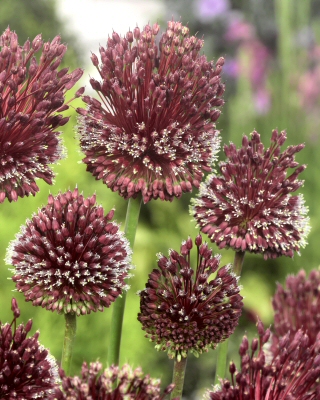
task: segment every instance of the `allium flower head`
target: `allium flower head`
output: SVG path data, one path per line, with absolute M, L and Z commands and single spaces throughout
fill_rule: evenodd
M 56 400 L 72 399 L 76 400 L 89 399 L 118 400 L 128 399 L 141 400 L 159 400 L 164 399 L 167 394 L 171 393 L 173 386 L 169 385 L 165 390 L 163 394 L 160 393 L 160 380 L 156 379 L 152 379 L 149 375 L 143 376 L 142 370 L 138 368 L 134 370 L 127 364 L 121 368 L 113 365 L 103 371 L 101 362 L 90 363 L 89 367 L 85 361 L 82 366 L 81 377 L 66 377 L 63 371 L 60 371 L 62 382 L 62 390 L 58 389 L 56 395 Z
M 300 166 L 295 160 L 295 154 L 302 149 L 305 145 L 290 146 L 282 153 L 280 148 L 286 140 L 286 133 L 273 130 L 270 147 L 266 150 L 260 140 L 260 136 L 255 130 L 251 135 L 250 140 L 247 136 L 243 137 L 242 146 L 238 151 L 233 143 L 223 148 L 228 159 L 220 164 L 220 176 L 213 174 L 209 175 L 205 183 L 201 184 L 198 198 L 194 200 L 192 213 L 201 229 L 214 242 L 221 248 L 230 247 L 238 251 L 248 251 L 252 253 L 262 253 L 265 259 L 270 258 L 275 258 L 282 255 L 293 257 L 294 251 L 298 252 L 306 243 L 306 237 L 309 232 L 309 219 L 302 195 L 292 195 L 304 182 L 296 178 L 305 169 L 305 165 Z M 287 176 L 288 168 L 294 169 L 291 175 Z
M 39 332 L 30 337 L 26 337 L 32 328 L 32 320 L 29 320 L 26 325 L 22 324 L 17 327 L 16 320 L 20 314 L 16 300 L 12 299 L 12 308 L 14 315 L 14 319 L 12 323 L 0 324 L 0 399 L 19 399 L 23 400 L 36 399 L 53 399 L 54 390 L 59 381 L 58 367 L 54 359 L 44 347 L 38 342 Z
M 12 241 L 8 251 L 6 261 L 15 267 L 13 279 L 16 284 L 17 290 L 24 293 L 26 300 L 53 311 L 64 312 L 74 312 L 78 315 L 85 314 L 108 307 L 127 287 L 124 281 L 129 275 L 131 252 L 128 241 L 120 230 L 118 225 L 111 221 L 115 210 L 110 211 L 105 217 L 103 207 L 95 205 L 96 199 L 95 195 L 86 199 L 76 189 L 56 196 L 49 195 L 48 204 L 36 213 L 22 228 L 16 239 Z
M 275 313 L 274 320 L 274 329 L 276 338 L 283 336 L 289 331 L 292 338 L 300 328 L 308 335 L 311 344 L 315 342 L 317 335 L 320 330 L 320 270 L 312 270 L 307 278 L 305 271 L 301 270 L 296 276 L 292 275 L 286 279 L 286 288 L 278 284 L 277 290 L 273 298 L 272 302 Z
M 296 332 L 292 339 L 289 333 L 282 337 L 274 353 L 266 349 L 270 335 L 270 330 L 264 330 L 260 321 L 258 325 L 259 339 L 254 338 L 250 347 L 247 337 L 243 338 L 239 351 L 241 359 L 241 366 L 239 372 L 232 361 L 229 368 L 231 380 L 221 380 L 221 387 L 215 387 L 213 391 L 209 391 L 206 398 L 212 400 L 316 400 L 320 398 L 320 387 L 318 382 L 320 374 L 320 332 L 315 343 L 310 346 L 308 336 L 301 330 Z
M 223 104 L 222 96 L 224 89 L 220 76 L 224 60 L 220 57 L 216 63 L 207 61 L 205 55 L 199 55 L 204 41 L 189 35 L 189 29 L 178 22 L 170 21 L 166 31 L 158 38 L 159 24 L 145 26 L 142 31 L 137 27 L 123 38 L 114 32 L 108 40 L 106 48 L 100 47 L 101 62 L 94 53 L 91 60 L 101 76 L 101 81 L 91 78 L 90 83 L 99 96 L 101 101 L 84 95 L 83 99 L 87 104 L 87 109 L 77 109 L 81 115 L 79 125 L 80 144 L 85 156 L 84 161 L 87 165 L 87 170 L 113 190 L 125 198 L 135 197 L 141 192 L 145 203 L 153 199 L 171 200 L 175 197 L 180 197 L 183 192 L 190 192 L 193 186 L 198 187 L 203 175 L 203 171 L 210 171 L 220 143 L 215 123 L 221 112 L 216 108 Z
M 145 289 L 140 292 L 140 311 L 138 318 L 142 325 L 142 329 L 146 331 L 146 336 L 156 343 L 156 349 L 167 351 L 170 358 L 176 357 L 180 359 L 187 356 L 189 351 L 195 355 L 212 348 L 230 336 L 238 323 L 242 307 L 242 298 L 239 293 L 238 279 L 231 271 L 230 264 L 219 269 L 220 256 L 213 256 L 206 243 L 202 243 L 200 234 L 195 240 L 197 251 L 196 267 L 194 271 L 191 267 L 190 252 L 193 246 L 191 238 L 182 243 L 180 254 L 171 249 L 169 258 L 159 254 L 158 269 L 154 269 L 150 275 Z
M 66 92 L 78 81 L 82 74 L 82 70 L 78 69 L 68 74 L 68 68 L 57 70 L 60 64 L 67 47 L 60 42 L 60 37 L 56 36 L 51 42 L 43 43 L 40 34 L 30 43 L 29 39 L 23 46 L 19 46 L 16 33 L 7 28 L 0 38 L 0 132 L 1 136 L 0 145 L 0 203 L 7 199 L 11 201 L 30 194 L 34 195 L 39 189 L 34 180 L 38 178 L 42 179 L 49 184 L 52 184 L 54 174 L 49 165 L 62 158 L 63 154 L 58 132 L 54 130 L 65 124 L 69 118 L 63 116 L 59 113 L 69 108 L 64 99 Z M 80 89 L 75 96 L 80 96 L 84 90 Z M 35 60 L 38 52 L 39 61 Z

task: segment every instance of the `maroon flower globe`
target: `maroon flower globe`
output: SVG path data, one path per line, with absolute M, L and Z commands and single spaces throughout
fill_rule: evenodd
M 239 371 L 232 361 L 229 368 L 231 376 L 230 380 L 225 379 L 211 391 L 207 392 L 206 399 L 211 400 L 305 400 L 316 400 L 320 398 L 319 378 L 320 374 L 320 332 L 315 343 L 310 345 L 308 336 L 302 330 L 298 330 L 291 339 L 289 332 L 283 336 L 274 352 L 270 352 L 267 348 L 269 344 L 270 330 L 265 331 L 260 320 L 258 324 L 259 341 L 257 338 L 253 339 L 250 347 L 246 335 L 240 346 L 239 352 L 241 359 Z
M 296 178 L 305 169 L 305 165 L 300 165 L 294 160 L 296 155 L 305 145 L 289 146 L 283 153 L 280 149 L 286 139 L 286 133 L 273 130 L 270 147 L 266 150 L 260 139 L 260 135 L 255 131 L 251 134 L 250 141 L 247 135 L 243 137 L 242 146 L 238 151 L 233 143 L 223 148 L 228 159 L 220 164 L 220 176 L 213 174 L 209 175 L 205 183 L 201 185 L 198 197 L 193 202 L 192 213 L 202 232 L 207 234 L 211 240 L 221 248 L 230 247 L 237 251 L 263 254 L 265 259 L 277 257 L 283 255 L 291 257 L 306 245 L 306 238 L 310 230 L 307 212 L 302 195 L 292 195 L 304 182 Z M 287 176 L 288 169 L 293 169 L 292 175 Z
M 141 368 L 132 369 L 127 363 L 122 368 L 113 365 L 103 371 L 101 362 L 92 362 L 89 366 L 84 361 L 81 371 L 81 377 L 67 377 L 64 372 L 60 369 L 60 375 L 62 379 L 62 389 L 57 388 L 55 398 L 58 400 L 66 400 L 71 399 L 75 400 L 90 399 L 117 400 L 127 399 L 144 400 L 163 400 L 173 389 L 173 385 L 169 385 L 161 395 L 160 388 L 160 380 L 156 379 L 152 379 L 149 375 L 144 376 Z
M 296 275 L 287 276 L 285 288 L 280 283 L 273 298 L 272 303 L 275 312 L 274 319 L 274 329 L 275 333 L 274 338 L 277 342 L 279 337 L 283 336 L 289 331 L 292 338 L 299 329 L 303 330 L 308 335 L 311 345 L 315 342 L 320 329 L 320 270 L 312 270 L 308 278 L 305 271 L 303 269 Z
M 33 399 L 53 399 L 56 385 L 60 382 L 58 371 L 58 367 L 55 360 L 43 346 L 38 342 L 39 332 L 37 332 L 32 336 L 27 337 L 32 327 L 32 319 L 25 324 L 16 325 L 16 319 L 21 315 L 15 298 L 12 301 L 12 310 L 14 314 L 14 318 L 11 324 L 7 323 L 3 324 L 0 323 L 0 399 L 22 399 L 26 400 Z
M 95 195 L 86 199 L 76 189 L 56 196 L 49 195 L 48 204 L 40 210 L 22 227 L 21 231 L 11 243 L 7 253 L 6 262 L 15 266 L 13 280 L 16 284 L 16 288 L 25 295 L 26 301 L 32 301 L 33 305 L 40 306 L 53 311 L 68 313 L 85 314 L 108 307 L 127 287 L 125 280 L 129 275 L 131 252 L 128 241 L 120 230 L 118 225 L 110 221 L 115 213 L 112 209 L 106 216 L 102 207 L 95 204 L 96 200 Z
M 180 197 L 183 192 L 190 192 L 193 187 L 198 187 L 205 171 L 211 171 L 211 166 L 216 157 L 220 142 L 215 123 L 221 113 L 217 108 L 223 104 L 222 96 L 224 89 L 220 76 L 224 60 L 220 57 L 215 64 L 200 53 L 204 41 L 189 35 L 189 29 L 178 22 L 170 21 L 165 32 L 159 37 L 159 24 L 146 25 L 142 31 L 137 27 L 121 38 L 115 31 L 108 40 L 106 48 L 100 47 L 100 61 L 94 53 L 91 59 L 100 76 L 100 81 L 93 78 L 90 81 L 92 87 L 98 94 L 100 101 L 85 95 L 83 99 L 87 105 L 87 109 L 77 109 L 81 115 L 79 125 L 80 146 L 85 155 L 84 161 L 87 165 L 87 171 L 125 198 L 134 198 L 141 192 L 144 203 L 157 198 L 172 201 L 174 197 Z
M 202 239 L 200 235 L 195 239 L 197 250 L 197 258 L 195 271 L 191 267 L 190 252 L 193 246 L 191 238 L 182 243 L 180 254 L 171 249 L 169 258 L 159 254 L 158 269 L 154 269 L 150 275 L 145 289 L 140 292 L 140 311 L 138 318 L 142 325 L 142 329 L 146 331 L 146 337 L 155 342 L 158 350 L 167 351 L 169 357 L 180 360 L 190 352 L 197 356 L 210 348 L 215 348 L 217 344 L 229 337 L 233 332 L 238 323 L 242 308 L 242 297 L 239 293 L 238 279 L 231 270 L 230 265 L 219 268 L 220 256 L 213 256 L 206 243 L 202 243 Z
M 43 43 L 40 34 L 30 43 L 29 39 L 23 46 L 19 45 L 16 33 L 7 28 L 0 38 L 0 131 L 1 135 L 0 146 L 0 203 L 7 198 L 10 202 L 15 201 L 20 197 L 36 194 L 40 190 L 35 182 L 36 178 L 43 179 L 47 184 L 52 184 L 54 174 L 49 165 L 54 163 L 63 157 L 63 149 L 60 142 L 58 128 L 67 123 L 69 118 L 60 114 L 69 108 L 64 98 L 66 93 L 77 82 L 82 75 L 82 70 L 78 69 L 68 74 L 68 68 L 58 70 L 67 47 L 61 43 L 59 35 L 55 37 L 51 42 Z M 79 97 L 83 92 L 81 88 L 74 96 Z

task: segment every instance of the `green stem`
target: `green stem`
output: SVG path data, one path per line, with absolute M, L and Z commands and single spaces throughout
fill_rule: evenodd
M 216 373 L 215 384 L 219 384 L 219 378 L 223 379 L 225 377 L 227 365 L 228 343 L 228 339 L 225 340 L 225 341 L 219 344 L 217 351 L 217 358 Z M 239 276 L 241 275 L 242 267 L 244 259 L 245 253 L 246 252 L 240 251 L 236 251 L 235 254 L 233 266 L 233 270 L 236 275 Z
M 125 306 L 126 298 L 126 294 L 125 290 L 122 294 L 122 296 L 117 299 L 113 307 L 113 312 L 111 325 L 110 332 L 110 339 L 108 351 L 107 363 L 111 366 L 112 364 L 117 365 L 119 364 L 120 352 L 120 347 L 122 331 L 123 318 Z M 140 211 L 142 201 L 142 197 L 141 195 L 135 199 L 129 198 L 128 204 L 125 225 L 125 236 L 129 241 L 131 249 L 133 249 Z
M 171 394 L 170 398 L 171 400 L 175 399 L 179 399 L 180 400 L 182 398 L 182 394 L 184 382 L 186 367 L 187 362 L 187 358 L 181 357 L 180 361 L 178 361 L 176 357 L 174 362 L 173 377 L 173 382 L 175 385 L 173 392 Z
M 68 374 L 69 376 L 72 357 L 73 347 L 75 339 L 76 333 L 76 318 L 77 318 L 75 313 L 65 313 L 65 333 L 62 354 L 61 368 L 62 367 L 68 377 Z

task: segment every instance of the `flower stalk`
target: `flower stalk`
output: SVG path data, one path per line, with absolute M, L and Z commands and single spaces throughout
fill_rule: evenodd
M 76 313 L 65 313 L 65 333 L 62 354 L 61 365 L 63 370 L 65 371 L 66 375 L 69 375 L 72 358 L 73 349 L 76 335 Z
M 121 297 L 118 298 L 114 305 L 113 311 L 111 328 L 110 333 L 110 340 L 108 350 L 108 355 L 107 359 L 108 365 L 119 365 L 121 338 L 123 321 L 126 299 L 126 292 L 123 292 Z M 142 200 L 142 196 L 140 194 L 136 199 L 132 198 L 129 199 L 128 204 L 125 225 L 125 235 L 129 242 L 131 249 L 133 248 L 138 223 Z
M 184 382 L 186 368 L 187 362 L 187 358 L 185 357 L 176 357 L 174 362 L 173 377 L 172 382 L 175 386 L 171 394 L 170 400 L 177 400 L 182 398 L 182 394 Z

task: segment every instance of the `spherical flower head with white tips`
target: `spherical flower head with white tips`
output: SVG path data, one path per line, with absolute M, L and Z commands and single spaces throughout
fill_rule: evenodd
M 204 172 L 210 172 L 221 142 L 215 124 L 220 114 L 219 108 L 224 102 L 221 97 L 225 90 L 220 76 L 224 62 L 224 58 L 219 58 L 216 63 L 207 60 L 205 56 L 200 54 L 204 41 L 188 34 L 190 30 L 179 22 L 170 21 L 165 32 L 160 37 L 158 24 L 147 25 L 141 30 L 137 27 L 123 37 L 114 32 L 108 40 L 105 48 L 100 46 L 100 61 L 94 53 L 91 60 L 101 76 L 99 81 L 93 78 L 89 82 L 98 95 L 100 100 L 85 95 L 83 99 L 87 104 L 87 109 L 79 109 L 79 135 L 81 148 L 85 155 L 84 161 L 87 165 L 87 170 L 113 190 L 125 198 L 134 198 L 141 192 L 145 204 L 152 199 L 172 200 L 200 185 Z
M 132 268 L 130 262 L 132 253 L 128 241 L 120 230 L 118 225 L 112 221 L 114 210 L 105 215 L 102 207 L 96 205 L 96 199 L 95 195 L 85 199 L 76 189 L 56 196 L 50 195 L 46 206 L 39 210 L 21 229 L 15 240 L 10 244 L 6 259 L 7 263 L 14 266 L 12 279 L 16 284 L 16 288 L 25 295 L 26 301 L 32 301 L 32 305 L 44 307 L 49 310 L 66 313 L 87 314 L 93 311 L 103 311 L 104 307 L 108 307 L 127 287 L 125 279 L 129 277 L 128 271 Z
M 0 399 L 22 399 L 26 400 L 35 399 L 55 399 L 53 397 L 56 385 L 60 382 L 58 371 L 58 366 L 55 360 L 50 354 L 38 341 L 39 335 L 38 331 L 32 336 L 27 337 L 32 327 L 32 319 L 25 324 L 16 325 L 16 320 L 20 314 L 16 300 L 12 298 L 12 310 L 14 314 L 14 319 L 12 323 L 0 324 Z
M 286 133 L 273 130 L 270 147 L 266 150 L 260 139 L 260 135 L 255 130 L 250 137 L 244 136 L 242 142 L 242 147 L 237 150 L 234 144 L 223 147 L 228 160 L 220 163 L 220 175 L 211 174 L 201 186 L 198 197 L 193 200 L 192 213 L 202 232 L 208 235 L 212 242 L 216 243 L 221 248 L 232 248 L 237 251 L 244 251 L 263 254 L 264 258 L 275 258 L 282 255 L 291 257 L 306 245 L 306 238 L 310 230 L 309 221 L 307 211 L 302 194 L 291 195 L 303 185 L 303 181 L 296 178 L 305 169 L 305 165 L 300 166 L 295 160 L 295 154 L 302 150 L 305 145 L 289 146 L 283 153 L 280 149 L 286 139 Z M 292 175 L 287 176 L 288 169 L 293 169 Z
M 232 273 L 230 264 L 219 268 L 220 256 L 212 256 L 212 252 L 204 242 L 199 234 L 195 240 L 197 251 L 196 267 L 192 270 L 190 254 L 193 244 L 190 238 L 182 243 L 180 254 L 172 249 L 168 258 L 160 254 L 158 262 L 158 269 L 154 269 L 151 273 L 145 289 L 140 292 L 140 311 L 138 318 L 142 325 L 142 329 L 146 331 L 146 337 L 155 342 L 158 350 L 167 351 L 170 358 L 187 357 L 188 351 L 197 356 L 210 348 L 215 348 L 217 344 L 229 337 L 233 332 L 238 323 L 242 308 L 242 297 L 239 292 L 238 278 Z
M 61 132 L 56 130 L 67 123 L 69 118 L 61 113 L 69 108 L 68 104 L 72 99 L 65 101 L 65 95 L 82 76 L 83 71 L 79 68 L 68 74 L 68 68 L 58 68 L 68 47 L 61 43 L 61 39 L 58 35 L 50 42 L 43 43 L 41 35 L 37 35 L 31 43 L 28 39 L 22 47 L 18 43 L 18 37 L 16 33 L 7 28 L 0 37 L 0 161 L 0 204 L 7 198 L 10 202 L 15 201 L 20 197 L 35 195 L 39 190 L 35 179 L 43 179 L 47 184 L 52 184 L 54 175 L 50 165 L 65 157 L 59 136 Z M 79 89 L 74 96 L 78 97 L 83 93 L 83 89 Z

